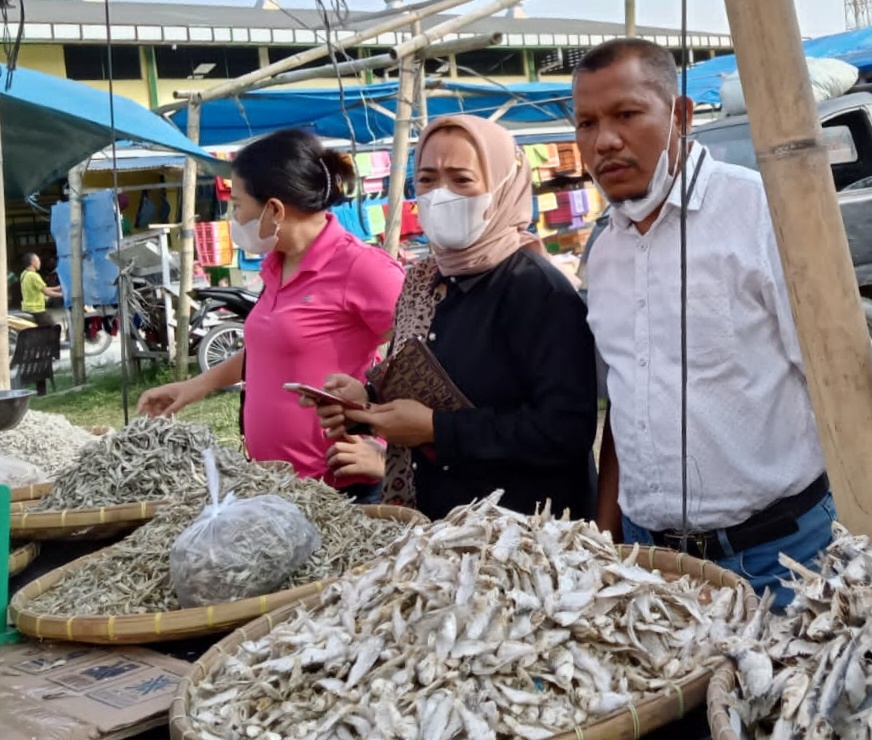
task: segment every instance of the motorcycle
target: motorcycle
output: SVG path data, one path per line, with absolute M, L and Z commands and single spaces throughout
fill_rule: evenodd
M 198 364 L 201 372 L 208 370 L 224 361 L 242 349 L 244 345 L 244 322 L 258 300 L 258 294 L 245 288 L 219 287 L 196 287 L 188 293 L 197 304 L 191 319 L 191 330 L 192 350 L 196 344 Z

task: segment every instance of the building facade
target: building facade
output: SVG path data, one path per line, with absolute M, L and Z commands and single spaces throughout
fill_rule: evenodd
M 172 103 L 174 90 L 201 90 L 325 42 L 323 18 L 314 10 L 261 7 L 202 6 L 162 3 L 113 3 L 108 34 L 104 3 L 91 0 L 28 0 L 19 65 L 82 82 L 106 91 L 111 71 L 115 91 L 153 109 Z M 623 25 L 582 20 L 496 16 L 468 25 L 462 33 L 446 36 L 443 41 L 483 34 L 503 34 L 500 45 L 427 61 L 428 75 L 484 82 L 569 81 L 572 70 L 586 49 L 608 39 L 624 35 Z M 728 35 L 693 32 L 688 37 L 692 63 L 733 51 Z M 410 37 L 409 31 L 385 34 L 340 55 L 339 61 L 381 54 Z M 331 24 L 340 40 L 384 20 L 384 14 L 354 13 L 347 18 L 333 18 Z M 680 35 L 673 29 L 639 27 L 636 34 L 670 48 L 680 57 Z M 369 72 L 344 78 L 348 85 L 395 77 L 396 70 Z M 326 87 L 336 85 L 335 78 L 300 81 L 297 86 Z M 424 31 L 448 18 L 436 15 L 421 22 Z M 306 66 L 320 66 L 330 61 L 323 59 Z M 17 9 L 10 9 L 10 19 L 17 20 Z M 108 49 L 110 36 L 112 45 L 111 66 Z

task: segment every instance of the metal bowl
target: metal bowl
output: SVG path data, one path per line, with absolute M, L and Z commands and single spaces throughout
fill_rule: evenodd
M 37 394 L 33 391 L 27 390 L 0 390 L 0 431 L 5 431 L 14 428 L 21 420 L 28 409 L 30 398 Z

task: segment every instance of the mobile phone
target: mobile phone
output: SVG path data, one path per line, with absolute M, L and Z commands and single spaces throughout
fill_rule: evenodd
M 310 385 L 299 383 L 287 383 L 282 387 L 288 391 L 309 398 L 319 404 L 335 404 L 351 410 L 366 410 L 363 405 L 349 400 L 324 390 Z

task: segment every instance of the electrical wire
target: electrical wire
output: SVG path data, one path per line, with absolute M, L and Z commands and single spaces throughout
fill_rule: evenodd
M 111 142 L 113 190 L 114 202 L 117 208 L 119 192 L 117 161 L 117 135 L 115 117 L 113 54 L 111 27 L 110 0 L 104 0 L 105 18 L 105 26 L 107 41 L 107 62 Z M 119 278 L 118 285 L 119 294 L 118 299 L 119 322 L 121 329 L 122 400 L 125 425 L 129 423 L 129 386 L 127 332 L 127 310 L 126 281 Z M 120 218 L 116 217 L 115 221 L 116 231 L 116 253 L 118 257 L 118 264 L 121 265 L 121 248 L 122 234 Z
M 5 90 L 7 91 L 11 88 L 14 71 L 17 69 L 18 57 L 22 42 L 25 19 L 25 11 L 24 0 L 19 0 L 19 14 L 17 32 L 14 40 L 10 32 L 9 10 L 10 6 L 8 0 L 0 0 L 0 18 L 3 26 L 2 35 L 2 45 L 6 60 L 6 71 Z
M 687 18 L 687 0 L 681 0 L 681 55 L 682 59 L 681 92 L 681 119 L 680 144 L 678 160 L 681 167 L 680 253 L 680 295 L 681 389 L 681 417 L 680 421 L 681 467 L 682 524 L 680 543 L 682 552 L 687 552 L 689 531 L 688 522 L 688 495 L 687 396 L 688 374 L 687 329 L 687 225 L 688 203 L 687 164 L 688 127 L 685 107 L 687 103 L 687 73 L 689 65 Z

